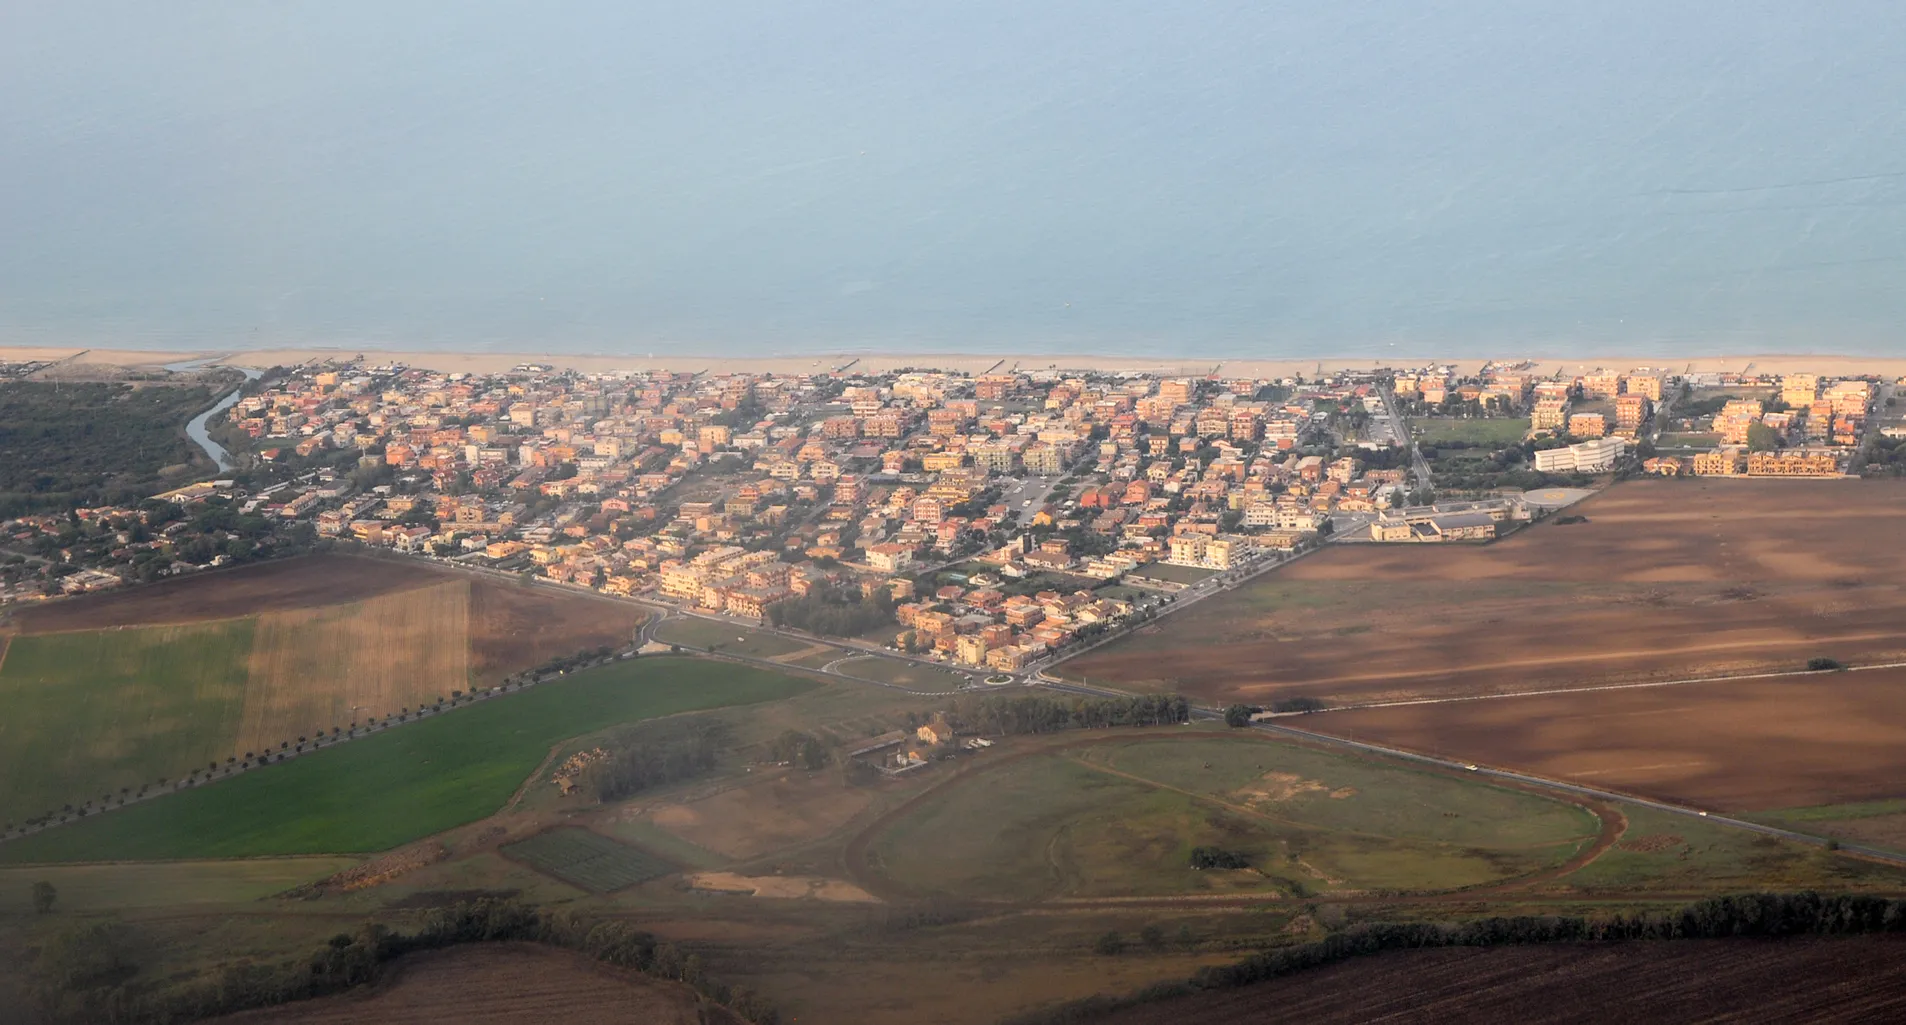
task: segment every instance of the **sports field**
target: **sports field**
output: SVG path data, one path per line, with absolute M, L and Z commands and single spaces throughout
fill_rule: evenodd
M 658 657 L 619 662 L 223 780 L 2 844 L 0 862 L 180 859 L 380 851 L 490 814 L 498 809 L 559 741 L 608 726 L 684 712 L 785 698 L 815 686 L 809 681 L 740 665 Z
M 0 822 L 14 822 L 179 777 L 214 762 L 266 750 L 496 684 L 505 676 L 582 649 L 627 643 L 646 613 L 629 604 L 464 576 L 391 560 L 313 556 L 27 607 L 13 615 L 0 678 Z
M 1530 418 L 1477 418 L 1419 417 L 1410 421 L 1411 427 L 1419 432 L 1418 437 L 1423 444 L 1432 445 L 1438 442 L 1465 442 L 1481 446 L 1501 447 L 1520 442 L 1530 429 Z
M 1890 481 L 1649 480 L 1624 482 L 1569 509 L 1588 522 L 1535 527 L 1488 546 L 1336 545 L 1061 666 L 1062 674 L 1135 689 L 1175 690 L 1215 703 L 1268 703 L 1300 693 L 1343 703 L 1516 691 L 1802 667 L 1816 655 L 1858 664 L 1906 660 L 1906 491 L 1906 483 Z
M 1192 736 L 1100 741 L 1001 762 L 945 786 L 882 825 L 866 846 L 865 870 L 873 882 L 901 893 L 1013 902 L 1049 899 L 1240 893 L 1308 895 L 1374 890 L 1437 891 L 1481 886 L 1563 866 L 1602 833 L 1598 817 L 1576 805 L 1467 780 L 1350 759 L 1248 735 Z M 1250 867 L 1230 870 L 1194 868 L 1190 852 L 1206 845 L 1238 854 Z

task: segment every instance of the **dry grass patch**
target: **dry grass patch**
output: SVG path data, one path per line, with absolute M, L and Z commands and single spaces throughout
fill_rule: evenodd
M 246 691 L 239 747 L 257 751 L 301 736 L 428 703 L 469 686 L 470 585 L 462 580 L 341 606 L 267 613 L 259 618 L 250 660 L 250 683 Z

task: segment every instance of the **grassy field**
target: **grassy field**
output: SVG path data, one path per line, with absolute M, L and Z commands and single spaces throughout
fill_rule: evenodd
M 1141 567 L 1131 572 L 1133 576 L 1186 585 L 1192 584 L 1211 576 L 1218 571 L 1206 568 L 1184 566 L 1155 562 Z
M 870 866 L 907 892 L 1000 900 L 1253 891 L 1306 895 L 1349 890 L 1447 890 L 1499 881 L 1566 861 L 1599 831 L 1595 818 L 1577 807 L 1511 790 L 1312 752 L 1270 741 L 1194 737 L 1134 739 L 1013 761 L 949 788 L 891 825 L 870 847 Z M 1249 870 L 1200 871 L 1189 866 L 1190 849 L 1208 844 L 1247 855 Z
M 187 906 L 246 904 L 334 874 L 356 863 L 352 858 L 310 857 L 105 865 L 66 865 L 0 869 L 0 915 L 28 913 L 31 883 L 43 880 L 56 886 L 58 911 L 90 913 Z
M 380 851 L 495 812 L 559 741 L 613 724 L 790 696 L 814 686 L 811 682 L 748 667 L 686 659 L 660 658 L 621 662 L 580 673 L 562 681 L 454 711 L 226 780 L 0 845 L 0 862 L 170 859 Z
M 12 637 L 0 679 L 0 820 L 14 822 L 128 787 L 137 789 L 231 755 L 241 720 L 253 623 L 244 621 Z
M 14 613 L 0 676 L 0 821 L 14 822 L 184 774 L 218 761 L 421 706 L 588 647 L 627 644 L 646 613 L 633 606 L 583 595 L 468 578 L 388 560 L 337 557 L 293 559 L 37 605 Z
M 1653 892 L 1683 893 L 1813 889 L 1829 893 L 1868 891 L 1897 892 L 1906 885 L 1906 870 L 1836 854 L 1811 846 L 1697 821 L 1687 817 L 1635 806 L 1621 807 L 1629 822 L 1622 842 L 1567 878 L 1568 885 L 1592 893 L 1637 895 Z
M 1410 421 L 1412 428 L 1418 432 L 1418 440 L 1425 444 L 1453 441 L 1500 447 L 1520 442 L 1530 429 L 1531 421 L 1527 418 L 1490 418 L 1476 419 L 1419 417 Z
M 563 827 L 541 833 L 527 840 L 507 845 L 501 849 L 504 854 L 577 887 L 596 893 L 606 893 L 675 871 L 677 867 L 649 853 L 583 828 Z
M 842 664 L 838 669 L 850 675 L 892 684 L 924 692 L 943 692 L 956 690 L 968 683 L 967 677 L 949 669 L 907 663 L 887 658 L 871 657 Z M 983 674 L 991 671 L 972 666 L 970 672 Z
M 679 644 L 700 649 L 718 648 L 721 652 L 758 658 L 772 658 L 798 652 L 809 646 L 802 642 L 728 623 L 694 618 L 668 620 L 657 627 L 654 633 L 655 639 L 663 643 Z

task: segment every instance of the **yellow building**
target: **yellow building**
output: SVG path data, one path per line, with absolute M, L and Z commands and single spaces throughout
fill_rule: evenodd
M 1584 438 L 1600 438 L 1606 434 L 1606 419 L 1601 413 L 1579 413 L 1569 416 L 1568 433 L 1573 436 Z
M 1663 382 L 1659 376 L 1647 375 L 1635 375 L 1627 378 L 1625 382 L 1626 394 L 1644 397 L 1654 402 L 1659 402 L 1662 397 Z
M 1841 472 L 1837 457 L 1830 451 L 1793 450 L 1782 452 L 1758 452 L 1750 454 L 1747 459 L 1746 471 L 1749 476 L 1840 476 Z
M 1693 457 L 1693 473 L 1697 475 L 1737 475 L 1743 471 L 1739 451 L 1728 449 L 1718 449 L 1710 452 L 1698 453 Z

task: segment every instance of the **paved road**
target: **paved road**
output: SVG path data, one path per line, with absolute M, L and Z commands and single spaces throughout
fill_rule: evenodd
M 1388 387 L 1382 387 L 1380 393 L 1389 417 L 1403 443 L 1409 447 L 1415 479 L 1414 488 L 1426 488 L 1432 486 L 1432 474 L 1428 463 L 1421 453 L 1407 420 L 1396 408 L 1393 390 Z
M 1267 733 L 1291 737 L 1318 744 L 1422 764 L 1457 772 L 1462 772 L 1580 796 L 1641 807 L 1816 846 L 1826 844 L 1822 837 L 1715 814 L 1699 809 L 1545 778 L 1525 773 L 1448 760 L 1403 749 L 1346 739 L 1269 721 L 1257 721 L 1252 727 Z M 1865 845 L 1841 844 L 1842 851 L 1906 867 L 1906 855 Z M 1066 682 L 1041 679 L 1042 685 L 1055 690 L 1100 697 L 1125 697 L 1121 692 Z M 1194 707 L 1192 717 L 1208 720 L 1222 719 L 1221 711 Z

